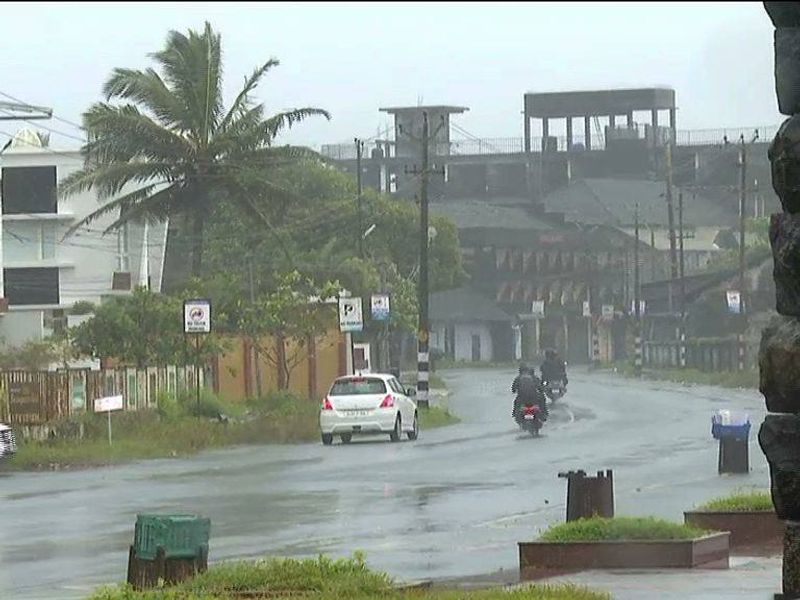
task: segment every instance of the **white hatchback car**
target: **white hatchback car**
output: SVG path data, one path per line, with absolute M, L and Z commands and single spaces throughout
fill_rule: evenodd
M 320 423 L 322 442 L 326 445 L 332 444 L 334 436 L 339 436 L 343 443 L 349 443 L 354 435 L 388 433 L 392 442 L 398 442 L 404 432 L 411 441 L 417 439 L 419 430 L 417 404 L 411 398 L 415 393 L 413 389 L 406 390 L 394 376 L 389 374 L 370 374 L 341 377 L 335 380 L 327 396 L 323 399 L 320 412 Z

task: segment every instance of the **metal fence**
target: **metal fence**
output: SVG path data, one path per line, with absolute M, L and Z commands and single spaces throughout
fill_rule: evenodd
M 686 367 L 706 372 L 738 371 L 738 340 L 734 339 L 704 340 L 686 340 Z M 660 342 L 646 341 L 643 345 L 643 366 L 654 368 L 680 368 L 680 342 L 676 340 Z M 749 351 L 748 356 L 754 356 L 753 352 Z M 745 366 L 751 366 L 752 360 Z
M 15 426 L 36 426 L 66 418 L 77 412 L 94 412 L 94 400 L 108 396 L 122 395 L 124 410 L 137 410 L 156 407 L 159 394 L 166 393 L 180 394 L 195 388 L 195 367 L 170 367 L 159 368 L 120 368 L 95 371 L 77 370 L 50 372 L 5 371 L 0 373 L 0 416 L 3 421 Z M 203 374 L 201 369 L 199 378 L 202 384 Z
M 758 141 L 765 143 L 774 137 L 779 126 L 768 126 L 693 130 L 680 130 L 676 132 L 676 146 L 704 146 L 724 144 L 726 139 L 730 143 L 737 143 L 742 135 L 747 143 L 751 142 L 758 131 Z M 502 137 L 500 138 L 474 138 L 451 140 L 449 144 L 439 144 L 434 153 L 441 155 L 467 156 L 501 154 L 518 154 L 524 152 L 524 137 Z M 320 154 L 332 160 L 356 160 L 356 147 L 352 144 L 331 144 L 321 146 Z M 568 140 L 566 136 L 550 136 L 548 152 L 562 152 L 567 150 Z M 593 130 L 590 150 L 604 150 L 606 146 L 605 136 Z M 583 134 L 573 134 L 572 146 L 573 150 L 586 149 Z M 636 139 L 644 139 L 646 128 L 640 126 L 631 128 L 619 127 L 617 131 L 634 131 Z M 538 153 L 542 148 L 542 137 L 533 137 L 531 141 L 531 151 Z M 364 152 L 364 159 L 369 158 L 370 150 Z

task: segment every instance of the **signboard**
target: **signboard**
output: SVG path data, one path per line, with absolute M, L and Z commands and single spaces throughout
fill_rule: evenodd
M 184 333 L 211 333 L 211 304 L 209 300 L 203 299 L 194 299 L 184 301 Z
M 103 412 L 108 412 L 123 409 L 123 395 L 118 395 L 116 396 L 112 396 L 94 399 L 94 411 L 98 413 Z
M 591 313 L 590 302 L 588 301 L 583 301 L 583 308 L 582 313 L 583 317 L 591 317 Z
M 741 300 L 741 296 L 739 291 L 731 290 L 727 290 L 726 295 L 727 303 L 729 312 L 733 314 L 740 314 L 742 311 Z
M 607 304 L 602 305 L 602 310 L 601 315 L 604 320 L 613 320 L 614 316 L 614 306 Z
M 379 321 L 388 321 L 390 316 L 390 302 L 388 294 L 376 294 L 371 296 L 371 314 L 373 319 Z
M 341 332 L 357 332 L 363 330 L 363 320 L 362 303 L 361 298 L 354 297 L 350 298 L 339 298 L 339 323 Z
M 10 382 L 8 385 L 8 390 L 10 417 L 12 424 L 36 424 L 45 421 L 42 408 L 39 385 L 34 382 Z
M 536 300 L 532 302 L 532 309 L 531 311 L 534 317 L 541 318 L 545 317 L 545 306 L 543 300 Z
M 71 406 L 73 411 L 82 411 L 86 409 L 86 387 L 83 378 L 80 374 L 72 375 L 72 383 L 71 387 L 72 393 Z

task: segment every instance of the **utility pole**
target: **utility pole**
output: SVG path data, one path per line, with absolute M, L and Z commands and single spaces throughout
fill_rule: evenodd
M 429 162 L 429 153 L 430 137 L 435 138 L 444 123 L 444 118 L 432 136 L 430 135 L 427 111 L 423 111 L 422 138 L 422 165 L 420 170 L 406 170 L 407 174 L 421 175 L 420 192 L 420 260 L 418 294 L 419 311 L 418 334 L 417 404 L 424 409 L 429 407 L 429 377 L 430 363 L 429 340 L 429 292 L 428 263 L 429 237 L 429 202 L 428 193 L 429 179 L 432 172 Z
M 683 195 L 681 189 L 678 196 L 679 244 L 679 274 L 680 280 L 681 310 L 679 332 L 680 345 L 679 348 L 679 364 L 681 368 L 686 368 L 686 362 L 686 298 L 684 248 L 684 241 L 685 237 L 683 223 Z
M 745 369 L 745 336 L 747 328 L 747 320 L 745 290 L 745 217 L 746 195 L 746 147 L 743 133 L 740 137 L 741 146 L 739 158 L 739 275 L 740 312 L 741 316 L 741 331 L 739 335 L 738 346 L 738 367 L 740 371 Z
M 261 378 L 260 355 L 258 348 L 260 340 L 253 340 L 252 352 L 252 356 L 256 386 L 256 390 L 257 398 L 262 398 L 262 385 Z M 254 310 L 255 304 L 255 290 L 254 279 L 253 258 L 251 255 L 248 260 L 249 280 L 251 310 Z
M 673 172 L 672 149 L 672 140 L 666 145 L 666 194 L 668 213 L 669 241 L 670 247 L 670 267 L 671 279 L 677 279 L 678 273 L 675 223 L 673 201 Z
M 362 167 L 361 163 L 364 144 L 359 138 L 355 138 L 354 141 L 356 148 L 356 166 L 357 172 L 356 176 L 357 184 L 357 199 L 358 221 L 358 230 L 359 256 L 363 261 L 364 257 L 364 239 L 363 235 L 364 231 L 363 222 L 362 199 Z
M 635 325 L 634 330 L 635 358 L 634 362 L 635 374 L 637 377 L 641 377 L 642 367 L 642 348 L 641 325 L 640 290 L 639 239 L 639 207 L 638 202 L 635 205 L 635 211 L 634 215 L 635 221 L 634 271 L 634 301 Z

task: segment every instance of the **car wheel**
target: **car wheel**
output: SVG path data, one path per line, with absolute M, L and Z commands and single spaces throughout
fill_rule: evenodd
M 419 429 L 417 413 L 415 413 L 414 417 L 413 426 L 412 430 L 407 433 L 408 439 L 412 441 L 418 439 L 419 433 Z
M 333 435 L 331 434 L 327 434 L 323 433 L 321 436 L 323 445 L 324 445 L 328 446 L 332 444 L 333 440 Z
M 348 444 L 351 442 L 352 438 L 352 434 L 348 433 L 347 434 L 343 434 L 340 436 L 343 444 Z
M 393 431 L 390 434 L 390 438 L 392 442 L 396 442 L 400 441 L 401 436 L 402 432 L 402 424 L 400 415 L 398 414 L 396 418 Z

